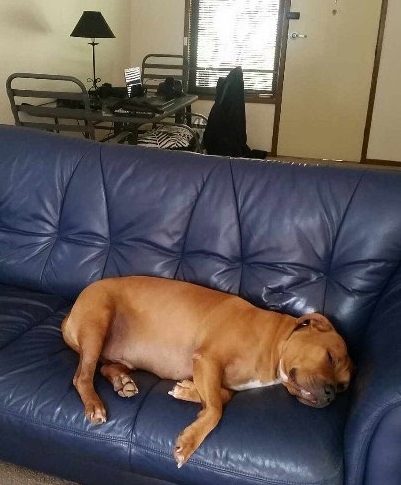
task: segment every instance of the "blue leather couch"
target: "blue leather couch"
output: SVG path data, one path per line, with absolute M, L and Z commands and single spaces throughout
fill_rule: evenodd
M 291 485 L 393 485 L 401 483 L 401 172 L 394 170 L 377 170 L 343 164 L 331 165 L 238 160 L 117 145 L 108 145 L 2 125 L 0 129 L 0 458 L 88 484 L 195 484 L 226 485 L 270 484 Z M 240 295 L 260 306 L 297 315 L 316 310 L 327 315 L 346 339 L 358 370 L 352 388 L 324 410 L 303 406 L 281 386 L 237 393 L 227 406 L 222 421 L 185 466 L 178 470 L 171 451 L 177 433 L 195 418 L 199 406 L 175 400 L 167 394 L 174 384 L 145 372 L 137 372 L 140 394 L 132 399 L 120 399 L 100 375 L 95 382 L 110 417 L 106 424 L 92 427 L 84 418 L 82 405 L 72 383 L 78 356 L 63 344 L 59 325 L 80 290 L 98 278 L 135 274 L 177 278 Z

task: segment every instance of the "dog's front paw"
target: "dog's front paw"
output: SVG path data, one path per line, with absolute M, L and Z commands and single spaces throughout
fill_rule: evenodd
M 177 438 L 174 450 L 174 457 L 178 468 L 181 468 L 188 460 L 198 447 L 196 440 L 192 437 L 192 433 L 186 430 L 184 430 Z
M 199 394 L 192 380 L 185 379 L 185 380 L 177 382 L 173 389 L 167 393 L 176 399 L 194 402 L 201 402 Z
M 90 401 L 85 404 L 85 415 L 88 420 L 93 424 L 101 424 L 106 422 L 106 411 L 101 401 Z

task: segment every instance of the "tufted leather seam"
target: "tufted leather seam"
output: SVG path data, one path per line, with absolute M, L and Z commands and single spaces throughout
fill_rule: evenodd
M 60 223 L 62 216 L 63 211 L 66 197 L 70 184 L 81 162 L 88 154 L 92 149 L 92 145 L 88 150 L 84 152 L 79 160 L 78 160 L 76 165 L 73 170 L 69 180 L 68 180 L 61 203 L 61 207 L 60 208 L 56 234 L 55 239 L 47 257 L 41 272 L 40 278 L 39 280 L 41 286 L 42 284 L 43 276 L 47 265 L 52 253 L 56 243 L 58 236 Z
M 177 257 L 176 256 L 176 251 L 160 245 L 152 241 L 151 241 L 141 238 L 138 237 L 123 241 L 114 240 L 112 245 L 123 247 L 133 247 L 138 243 L 142 244 L 145 246 L 149 246 L 161 252 L 163 252 L 169 255 Z
M 247 261 L 243 262 L 248 266 L 261 266 L 270 269 L 279 269 L 288 267 L 300 269 L 303 269 L 309 272 L 313 272 L 320 277 L 325 276 L 324 272 L 306 264 L 296 262 L 284 263 L 281 261 L 271 261 L 267 262 L 259 261 Z
M 9 341 L 4 345 L 0 347 L 0 352 L 32 330 L 38 327 L 45 321 L 53 316 L 57 313 L 61 311 L 62 310 L 67 309 L 72 305 L 69 305 L 65 306 L 65 302 L 64 302 L 58 306 L 52 311 L 50 313 L 40 320 L 36 321 L 32 325 L 17 336 L 11 340 Z
M 359 478 L 360 483 L 362 483 L 361 478 L 361 472 L 362 466 L 364 469 L 364 476 L 366 472 L 366 461 L 368 450 L 368 446 L 372 440 L 373 435 L 375 434 L 378 428 L 381 421 L 383 420 L 387 413 L 391 411 L 401 404 L 401 401 L 399 397 L 397 397 L 378 410 L 371 418 L 367 424 L 365 428 L 371 428 L 370 433 L 364 438 L 360 447 L 359 455 L 358 459 L 354 465 L 355 469 L 354 476 Z
M 57 232 L 53 233 L 38 233 L 29 231 L 25 231 L 18 229 L 2 227 L 0 227 L 0 232 L 10 233 L 22 235 L 27 236 L 31 236 L 46 237 L 53 238 L 57 237 Z
M 209 258 L 207 259 L 213 258 L 227 264 L 228 265 L 236 265 L 237 263 L 238 262 L 234 261 L 228 257 L 222 255 L 211 251 L 196 250 L 194 251 L 190 251 L 185 254 L 187 254 L 193 256 L 201 256 Z M 247 264 L 250 266 L 254 265 L 252 264 L 254 263 L 245 263 L 243 264 Z
M 100 169 L 102 177 L 103 188 L 105 200 L 106 211 L 107 219 L 108 241 L 108 249 L 104 264 L 104 267 L 102 273 L 101 279 L 103 279 L 111 249 L 111 238 L 110 223 L 110 219 L 108 205 L 108 199 L 106 187 L 103 167 L 102 158 L 102 152 L 100 149 L 99 156 L 99 161 Z
M 235 205 L 238 223 L 238 228 L 240 240 L 240 255 L 241 267 L 239 283 L 238 288 L 238 294 L 241 294 L 241 290 L 243 270 L 243 259 L 244 261 L 243 252 L 243 241 L 241 225 L 240 220 L 238 200 L 237 192 L 235 186 L 234 176 L 233 172 L 232 159 L 230 159 L 229 165 L 231 174 L 233 193 L 235 201 Z
M 258 475 L 249 474 L 223 468 L 214 465 L 210 463 L 206 463 L 198 460 L 192 457 L 187 466 L 192 464 L 198 467 L 207 470 L 212 470 L 225 473 L 227 475 L 235 476 L 241 478 L 247 478 L 260 481 L 265 484 L 274 485 L 321 485 L 330 484 L 338 475 L 343 474 L 343 461 L 341 460 L 336 468 L 341 469 L 329 478 L 315 482 L 297 482 L 281 480 L 277 481 L 277 480 L 272 481 Z M 165 452 L 152 447 L 140 444 L 136 444 L 137 447 L 149 452 L 156 454 L 165 458 L 169 458 L 173 460 L 173 456 Z
M 337 230 L 332 249 L 327 271 L 326 284 L 323 297 L 323 304 L 322 313 L 325 314 L 326 301 L 328 285 L 328 280 L 331 272 L 337 241 L 341 231 L 344 222 L 357 191 L 365 175 L 365 172 L 362 172 L 357 182 L 349 200 Z
M 101 248 L 107 245 L 108 245 L 108 243 L 103 241 L 93 242 L 93 243 L 82 240 L 75 239 L 70 237 L 63 237 L 61 236 L 57 238 L 58 240 L 81 246 L 96 248 Z
M 293 294 L 293 291 L 297 289 L 300 290 L 298 289 L 306 288 L 311 286 L 311 284 L 314 284 L 325 278 L 325 275 L 321 274 L 323 275 L 319 275 L 315 278 L 313 278 L 305 279 L 305 280 L 293 283 L 294 284 L 288 283 L 286 286 L 284 293 Z
M 210 171 L 205 179 L 201 188 L 199 191 L 195 200 L 189 216 L 187 225 L 186 229 L 184 233 L 184 239 L 182 249 L 179 257 L 179 261 L 173 278 L 176 279 L 177 275 L 183 259 L 185 252 L 186 245 L 189 231 L 193 216 L 199 200 L 211 176 L 217 168 L 217 163 Z
M 361 290 L 357 289 L 349 288 L 343 284 L 336 280 L 333 283 L 342 289 L 344 292 L 345 293 L 361 296 L 369 295 L 373 294 L 371 290 Z

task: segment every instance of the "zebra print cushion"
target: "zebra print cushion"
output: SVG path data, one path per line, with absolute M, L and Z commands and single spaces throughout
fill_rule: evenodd
M 189 131 L 182 127 L 163 125 L 138 135 L 138 145 L 164 149 L 185 149 L 189 147 L 193 138 L 192 134 Z

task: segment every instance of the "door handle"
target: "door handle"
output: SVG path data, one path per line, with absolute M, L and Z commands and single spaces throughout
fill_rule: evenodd
M 302 34 L 297 32 L 294 32 L 289 35 L 289 38 L 294 40 L 300 38 L 307 38 L 307 35 L 306 34 Z

